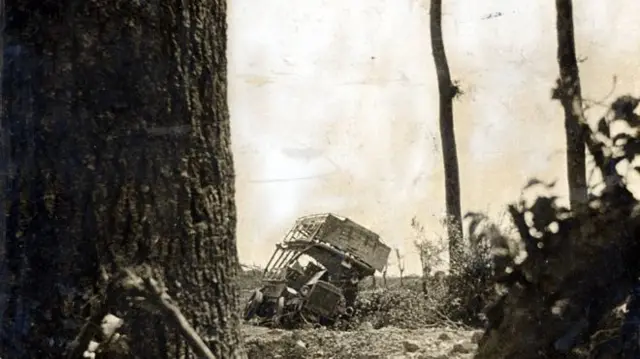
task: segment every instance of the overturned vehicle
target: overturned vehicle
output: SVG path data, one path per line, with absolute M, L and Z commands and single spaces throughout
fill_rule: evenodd
M 381 241 L 378 235 L 351 220 L 331 214 L 321 214 L 299 218 L 284 240 L 278 244 L 263 273 L 262 286 L 254 290 L 244 309 L 244 320 L 258 319 L 262 325 L 291 328 L 306 324 L 329 326 L 341 319 L 349 319 L 353 314 L 353 306 L 357 296 L 359 283 L 364 279 L 384 269 L 391 249 Z

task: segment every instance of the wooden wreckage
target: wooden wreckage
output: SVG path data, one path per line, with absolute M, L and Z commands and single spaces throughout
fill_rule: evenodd
M 391 249 L 381 241 L 377 234 L 347 218 L 342 218 L 333 214 L 317 214 L 299 218 L 281 243 L 278 243 L 272 256 L 264 270 L 261 287 L 255 289 L 244 308 L 244 317 L 245 321 L 258 320 L 258 324 L 276 327 L 292 328 L 307 324 L 329 326 L 340 320 L 349 320 L 354 313 L 353 305 L 358 294 L 358 285 L 364 279 L 385 268 Z

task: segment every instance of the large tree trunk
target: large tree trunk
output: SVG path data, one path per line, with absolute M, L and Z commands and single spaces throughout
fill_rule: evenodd
M 449 244 L 450 266 L 452 272 L 457 272 L 460 266 L 460 255 L 462 248 L 462 225 L 460 195 L 460 185 L 457 152 L 453 119 L 453 100 L 458 90 L 452 82 L 442 36 L 442 0 L 432 0 L 430 8 L 430 32 L 433 57 L 437 73 L 439 96 L 439 123 L 442 146 L 445 177 L 445 186 L 447 221 L 446 221 Z
M 103 0 L 16 1 L 7 1 L 7 20 L 3 82 L 5 111 L 2 124 L 12 129 L 11 155 L 15 170 L 11 177 L 12 192 L 9 205 L 7 262 L 9 266 L 10 298 L 5 304 L 0 355 L 4 358 L 59 358 L 95 305 L 85 305 L 100 289 L 99 270 L 113 272 L 117 267 L 146 263 L 162 269 L 169 292 L 218 358 L 243 358 L 236 288 L 232 283 L 238 269 L 235 236 L 236 217 L 234 178 L 227 99 L 226 44 L 226 2 L 222 0 L 161 1 Z M 167 328 L 159 317 L 129 312 L 127 326 L 132 354 L 141 358 L 193 358 L 179 334 Z
M 560 73 L 560 77 L 558 89 L 554 97 L 560 100 L 564 111 L 565 119 L 566 147 L 567 174 L 569 189 L 569 197 L 572 209 L 587 202 L 588 193 L 586 175 L 585 133 L 580 123 L 586 123 L 583 112 L 581 88 L 575 47 L 572 0 L 556 0 L 557 51 L 557 57 Z
M 6 301 L 9 288 L 6 278 L 8 278 L 6 257 L 7 221 L 7 214 L 5 208 L 7 208 L 7 199 L 9 176 L 9 164 L 10 160 L 9 151 L 9 141 L 10 137 L 5 125 L 4 121 L 0 120 L 0 323 L 3 322 L 6 306 L 2 304 Z M 0 5 L 0 28 L 5 29 L 5 8 L 4 3 Z M 2 101 L 2 86 L 0 86 L 0 119 L 4 118 L 5 107 Z M 4 49 L 4 32 L 0 34 L 0 48 Z M 0 69 L 4 68 L 4 55 L 0 59 Z M 4 82 L 4 75 L 0 70 L 0 79 Z M 0 338 L 2 338 L 2 333 L 0 330 Z

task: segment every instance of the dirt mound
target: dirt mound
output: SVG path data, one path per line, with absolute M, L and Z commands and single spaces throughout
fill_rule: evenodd
M 245 339 L 249 354 L 249 358 L 263 359 L 288 358 L 325 358 L 344 359 L 429 358 L 433 359 L 440 358 L 471 358 L 476 348 L 475 340 L 478 336 L 477 331 L 467 331 L 444 328 L 435 328 L 408 330 L 391 327 L 387 327 L 377 330 L 364 326 L 354 331 L 339 331 L 324 329 L 286 331 L 282 330 L 251 326 L 244 326 Z

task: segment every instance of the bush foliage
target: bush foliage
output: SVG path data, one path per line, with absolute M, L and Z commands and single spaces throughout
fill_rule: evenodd
M 545 193 L 530 201 L 522 200 L 508 207 L 526 256 L 515 255 L 506 251 L 494 256 L 496 282 L 503 291 L 487 311 L 488 325 L 476 358 L 588 358 L 638 357 L 638 325 L 629 322 L 639 314 L 633 311 L 634 296 L 629 294 L 638 283 L 640 246 L 638 242 L 640 206 L 627 187 L 628 174 L 640 169 L 634 165 L 640 149 L 640 117 L 634 113 L 639 101 L 627 95 L 615 101 L 594 132 L 585 124 L 586 142 L 602 181 L 584 205 L 571 211 L 558 203 L 558 197 Z M 528 187 L 550 190 L 554 185 L 533 180 Z M 622 122 L 626 128 L 625 132 L 613 133 L 611 125 Z M 624 174 L 618 172 L 625 166 L 631 171 Z

